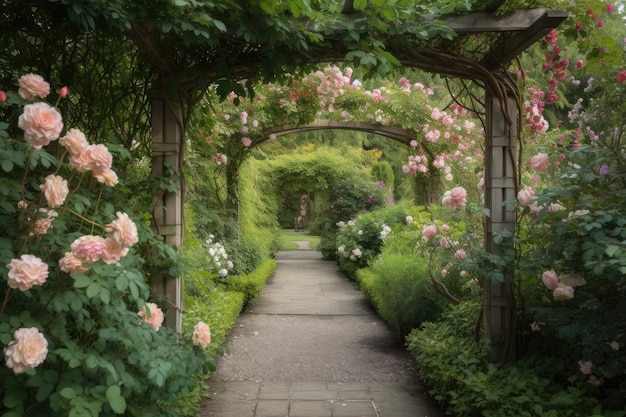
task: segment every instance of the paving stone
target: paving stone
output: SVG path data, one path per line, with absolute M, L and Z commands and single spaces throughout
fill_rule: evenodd
M 290 402 L 289 417 L 332 417 L 332 405 L 330 401 L 312 401 L 292 400 Z
M 333 403 L 333 417 L 377 417 L 376 411 L 371 401 L 341 401 Z
M 266 417 L 283 416 L 287 416 L 289 412 L 289 400 L 258 400 L 256 408 L 255 417 Z
M 320 390 L 302 390 L 300 391 L 291 391 L 290 396 L 291 399 L 304 400 L 338 400 L 339 396 L 336 391 Z

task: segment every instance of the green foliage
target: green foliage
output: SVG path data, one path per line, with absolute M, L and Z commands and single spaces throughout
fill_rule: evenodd
M 258 296 L 269 279 L 274 273 L 276 269 L 276 261 L 272 259 L 267 259 L 254 270 L 251 273 L 243 275 L 235 275 L 228 277 L 225 284 L 227 289 L 231 291 L 237 291 L 244 294 L 244 305 L 248 304 Z
M 416 360 L 421 379 L 425 382 L 434 398 L 446 407 L 446 412 L 459 417 L 472 417 L 478 415 L 495 417 L 531 416 L 535 417 L 556 416 L 623 416 L 624 412 L 602 411 L 590 385 L 581 384 L 572 378 L 560 385 L 554 383 L 553 376 L 550 372 L 554 363 L 530 357 L 512 364 L 497 365 L 486 362 L 487 341 L 477 339 L 477 322 L 481 305 L 471 301 L 450 307 L 442 316 L 443 321 L 424 323 L 421 329 L 415 329 L 407 338 L 408 346 Z
M 138 312 L 152 297 L 144 259 L 145 252 L 173 259 L 176 255 L 148 228 L 144 217 L 131 211 L 123 196 L 104 186 L 92 173 L 80 173 L 70 164 L 54 143 L 36 151 L 18 135 L 9 134 L 10 125 L 2 122 L 0 126 L 0 154 L 13 163 L 2 163 L 0 173 L 0 232 L 0 271 L 4 284 L 0 290 L 0 343 L 5 349 L 14 346 L 17 330 L 35 327 L 47 342 L 42 363 L 34 363 L 23 372 L 14 372 L 9 365 L 0 367 L 3 391 L 3 409 L 5 415 L 98 416 L 177 416 L 179 398 L 194 390 L 207 370 L 206 354 L 187 338 L 180 339 L 173 328 L 155 326 L 156 330 L 138 316 Z M 119 260 L 98 255 L 94 261 L 79 258 L 85 271 L 67 269 L 58 262 L 74 249 L 70 246 L 77 238 L 90 235 L 112 244 L 115 226 L 111 226 L 119 207 L 123 207 L 136 229 L 137 245 L 128 243 Z M 11 263 L 31 254 L 48 267 L 45 277 L 39 275 L 39 267 L 28 271 L 44 279 L 31 287 L 20 288 L 11 283 L 18 271 Z M 56 203 L 40 187 L 51 173 L 68 180 L 69 195 Z M 8 102 L 0 103 L 4 113 L 18 113 L 26 102 L 11 92 Z M 129 152 L 111 145 L 116 164 L 123 165 Z M 123 231 L 133 238 L 135 233 L 130 228 Z M 111 255 L 109 245 L 102 252 Z
M 371 300 L 378 313 L 398 335 L 406 335 L 413 329 L 418 327 L 423 322 L 437 319 L 447 301 L 436 292 L 429 278 L 427 261 L 418 257 L 411 257 L 390 253 L 384 253 L 369 267 L 357 271 L 357 280 Z

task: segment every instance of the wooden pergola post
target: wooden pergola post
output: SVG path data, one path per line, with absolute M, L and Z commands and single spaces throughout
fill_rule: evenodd
M 177 185 L 174 192 L 161 189 L 155 189 L 153 198 L 155 229 L 157 233 L 164 238 L 165 243 L 176 250 L 182 242 L 183 220 L 183 200 L 181 186 L 181 148 L 182 134 L 179 122 L 182 109 L 179 103 L 167 99 L 159 95 L 154 95 L 151 100 L 152 108 L 152 176 L 160 178 L 176 175 L 170 180 Z M 164 325 L 175 328 L 179 334 L 182 329 L 182 283 L 180 277 L 172 277 L 164 270 L 154 270 L 152 278 L 152 292 L 164 298 L 161 307 L 165 315 Z
M 516 199 L 515 145 L 518 133 L 517 119 L 518 107 L 517 100 L 510 96 L 506 98 L 507 107 L 503 108 L 499 99 L 491 91 L 487 91 L 486 122 L 486 148 L 484 177 L 485 181 L 485 207 L 489 209 L 490 215 L 485 224 L 485 249 L 491 253 L 498 254 L 503 248 L 493 243 L 494 234 L 506 231 L 514 233 L 516 225 L 516 213 L 512 205 L 502 205 L 506 201 L 512 201 Z M 490 341 L 490 349 L 489 360 L 494 363 L 515 360 L 515 302 L 513 284 L 513 265 L 509 264 L 504 272 L 504 278 L 502 282 L 486 280 L 484 290 L 484 301 L 483 318 L 485 335 Z M 505 115 L 504 111 L 508 112 L 508 119 Z

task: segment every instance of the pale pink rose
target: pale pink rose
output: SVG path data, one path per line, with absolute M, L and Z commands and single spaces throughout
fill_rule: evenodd
M 144 322 L 150 324 L 155 331 L 158 331 L 162 324 L 164 317 L 161 309 L 157 307 L 157 305 L 153 303 L 146 303 L 146 306 L 141 307 L 140 311 L 137 313 L 142 320 L 142 324 Z M 145 310 L 147 305 L 149 313 Z
M 85 148 L 85 151 L 81 152 L 71 155 L 69 162 L 71 166 L 72 166 L 79 172 L 88 172 L 91 168 L 91 160 L 87 151 Z
M 52 141 L 58 139 L 63 127 L 62 115 L 54 108 L 43 102 L 25 105 L 23 112 L 18 119 L 18 125 L 24 132 L 24 138 L 33 148 L 37 150 L 47 145 Z
M 442 277 L 446 277 L 448 273 L 448 270 L 444 269 L 441 270 L 441 275 Z
M 105 227 L 105 231 L 110 234 L 111 238 L 121 247 L 128 247 L 132 246 L 138 242 L 138 235 L 137 228 L 135 224 L 126 213 L 118 212 L 116 213 L 117 219 L 113 221 Z
M 441 238 L 439 243 L 442 247 L 446 248 L 446 249 L 451 247 L 451 244 L 450 239 L 449 239 L 445 237 L 443 238 Z
M 129 250 L 128 247 L 120 246 L 114 239 L 110 237 L 106 239 L 105 238 L 106 248 L 101 258 L 104 263 L 109 264 L 114 264 L 118 262 L 122 257 L 126 256 Z
M 436 225 L 430 225 L 425 227 L 422 231 L 422 236 L 427 240 L 428 240 L 435 236 L 437 232 L 437 228 Z
M 441 226 L 441 230 L 444 232 L 446 232 L 450 231 L 450 226 L 446 224 L 444 224 Z
M 106 242 L 104 238 L 100 236 L 90 235 L 84 235 L 74 241 L 70 247 L 74 256 L 84 263 L 93 263 L 102 258 L 102 257 L 106 250 Z
M 463 261 L 466 257 L 466 252 L 462 249 L 460 249 L 456 251 L 454 255 L 455 259 L 459 261 Z
M 66 198 L 69 193 L 69 189 L 68 184 L 66 180 L 60 176 L 51 174 L 46 177 L 44 184 L 40 185 L 40 189 L 43 191 L 49 207 L 60 207 L 64 202 Z
M 46 359 L 48 351 L 48 343 L 42 333 L 36 328 L 21 328 L 15 331 L 14 336 L 14 340 L 10 342 L 4 350 L 6 364 L 8 368 L 12 369 L 15 375 L 38 366 Z
M 20 96 L 24 99 L 28 100 L 32 100 L 36 97 L 45 98 L 50 92 L 50 87 L 49 83 L 44 80 L 40 75 L 32 74 L 26 74 L 18 79 L 18 86 L 19 84 L 18 92 Z
M 538 154 L 534 156 L 530 159 L 529 164 L 530 168 L 536 171 L 537 172 L 543 172 L 547 170 L 549 165 L 549 159 L 547 154 L 542 153 L 538 153 Z
M 94 174 L 94 176 L 98 182 L 105 184 L 107 186 L 115 186 L 119 182 L 118 177 L 115 171 L 114 171 L 110 169 L 109 170 L 105 170 L 104 172 L 96 174 Z
M 548 212 L 551 213 L 555 213 L 561 211 L 565 209 L 565 207 L 560 204 L 556 203 L 550 203 L 548 207 Z
M 559 301 L 563 301 L 568 300 L 574 298 L 574 288 L 563 284 L 559 284 L 557 288 L 553 291 L 553 296 L 554 300 Z
M 444 206 L 456 208 L 461 208 L 465 207 L 466 203 L 467 193 L 464 188 L 459 186 L 452 189 L 446 192 L 443 197 L 442 202 Z
M 250 138 L 246 137 L 242 137 L 241 141 L 245 148 L 250 147 L 252 142 Z
M 17 204 L 18 209 L 23 210 L 24 210 L 28 207 L 28 203 L 26 201 L 22 200 L 19 200 Z
M 549 289 L 551 290 L 555 290 L 558 286 L 559 284 L 559 280 L 558 275 L 554 270 L 551 270 L 543 272 L 542 277 L 542 281 L 545 286 Z
M 41 208 L 37 211 L 44 216 L 39 215 L 35 220 L 30 236 L 37 235 L 41 235 L 46 234 L 49 229 L 52 228 L 52 223 L 54 218 L 58 217 L 58 213 L 53 210 L 48 210 L 44 208 Z
M 58 141 L 70 154 L 72 156 L 80 154 L 85 151 L 89 147 L 89 143 L 86 138 L 83 132 L 77 129 L 71 129 Z
M 8 287 L 25 291 L 36 285 L 43 285 L 48 277 L 48 265 L 39 258 L 33 255 L 24 254 L 18 259 L 14 259 L 8 264 L 5 266 L 9 269 L 8 276 Z
M 211 340 L 211 334 L 209 326 L 205 322 L 200 321 L 195 325 L 192 339 L 193 343 L 200 346 L 205 347 L 210 344 Z
M 100 174 L 106 171 L 111 169 L 112 163 L 112 156 L 108 149 L 105 145 L 101 144 L 97 144 L 95 145 L 91 145 L 86 149 L 87 157 L 90 161 L 89 165 L 94 174 Z
M 87 269 L 83 267 L 82 261 L 74 256 L 71 252 L 66 252 L 63 258 L 59 259 L 59 266 L 61 271 L 72 274 L 73 273 L 83 273 L 87 271 Z
M 541 329 L 538 323 L 536 321 L 532 323 L 531 322 L 530 328 L 531 326 L 531 331 L 536 332 L 540 331 Z
M 580 372 L 586 375 L 588 375 L 592 373 L 593 364 L 592 361 L 579 361 L 578 363 L 580 370 Z
M 533 188 L 528 186 L 523 189 L 523 190 L 519 191 L 517 198 L 520 203 L 524 205 L 528 205 L 532 203 L 535 199 L 535 192 Z

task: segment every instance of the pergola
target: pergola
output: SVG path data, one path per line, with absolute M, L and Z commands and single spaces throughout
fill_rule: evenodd
M 512 208 L 502 203 L 516 198 L 518 186 L 516 143 L 519 138 L 520 101 L 516 77 L 507 71 L 507 67 L 515 57 L 560 24 L 567 16 L 566 12 L 542 8 L 505 11 L 506 0 L 493 0 L 483 11 L 442 17 L 445 25 L 456 33 L 454 40 L 438 39 L 426 43 L 419 42 L 407 35 L 388 36 L 385 40 L 385 48 L 405 66 L 475 82 L 484 88 L 486 95 L 486 111 L 485 206 L 491 214 L 485 221 L 486 250 L 496 254 L 500 249 L 493 242 L 494 233 L 515 231 L 516 215 Z M 152 98 L 153 157 L 153 175 L 162 176 L 170 168 L 182 169 L 184 125 L 182 104 L 178 99 L 176 92 L 163 89 Z M 512 285 L 513 268 L 511 264 L 502 282 L 489 281 L 485 283 L 484 310 L 483 316 L 485 335 L 491 342 L 491 361 L 503 361 L 515 359 L 515 302 Z M 182 244 L 184 183 L 182 179 L 176 191 L 156 194 L 154 199 L 156 228 L 168 245 L 177 246 Z M 129 32 L 139 49 L 161 75 L 163 85 L 167 84 L 168 78 L 184 79 L 154 42 L 148 26 L 138 25 Z M 180 278 L 158 271 L 153 277 L 153 290 L 170 301 L 166 320 L 167 324 L 180 330 L 182 319 L 182 287 Z M 300 52 L 299 58 L 304 64 L 345 61 L 349 51 L 342 43 L 333 41 L 341 38 L 344 30 L 341 25 L 325 35 L 327 42 L 319 48 Z M 259 64 L 252 54 L 230 70 L 236 78 L 245 79 L 255 76 Z M 353 0 L 345 0 L 341 18 L 347 21 L 358 22 L 363 16 L 353 8 Z M 200 72 L 207 83 L 218 81 L 214 68 L 209 65 Z M 308 22 L 312 28 L 315 22 Z

